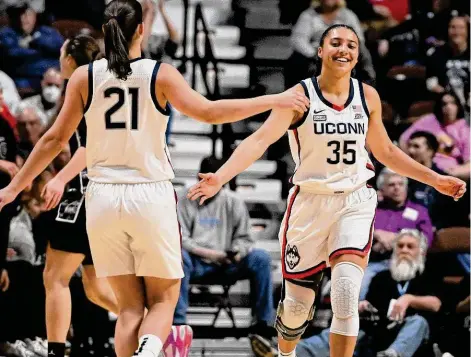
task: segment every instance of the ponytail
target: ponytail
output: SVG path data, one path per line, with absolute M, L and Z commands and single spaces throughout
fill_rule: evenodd
M 74 37 L 69 40 L 65 48 L 65 54 L 72 57 L 75 61 L 77 66 L 85 65 L 93 61 L 100 59 L 101 54 L 99 46 L 95 39 L 87 35 L 80 34 Z
M 108 61 L 108 69 L 115 74 L 118 79 L 125 80 L 132 72 L 128 57 L 129 53 L 128 44 L 116 18 L 112 17 L 104 26 L 104 30 L 105 54 Z
M 142 22 L 142 8 L 140 4 L 137 0 L 113 0 L 107 6 L 105 10 L 104 17 L 105 22 L 103 26 L 105 49 L 105 53 L 108 63 L 108 70 L 112 72 L 119 80 L 126 80 L 128 76 L 132 73 L 129 57 L 129 47 L 132 43 L 133 38 L 137 28 Z

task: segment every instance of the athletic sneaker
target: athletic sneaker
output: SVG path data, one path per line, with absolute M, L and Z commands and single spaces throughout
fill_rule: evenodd
M 188 357 L 189 355 L 191 345 L 193 338 L 193 333 L 192 328 L 188 325 L 182 325 L 178 326 L 173 326 L 170 334 L 164 344 L 162 351 L 161 356 L 166 357 Z
M 6 342 L 5 347 L 5 352 L 7 355 L 11 355 L 17 357 L 37 357 L 37 355 L 33 352 L 28 349 L 24 341 L 17 340 L 14 344 Z
M 41 357 L 48 357 L 48 351 L 47 346 L 44 341 L 37 337 L 34 341 L 30 339 L 25 339 L 25 343 L 28 349 L 33 352 L 37 355 Z
M 249 337 L 252 350 L 256 357 L 274 357 L 278 356 L 278 352 L 276 348 L 272 345 L 271 341 L 257 334 L 250 334 Z

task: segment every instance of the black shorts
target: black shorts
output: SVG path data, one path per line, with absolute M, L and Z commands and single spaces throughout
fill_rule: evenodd
M 86 255 L 82 263 L 84 265 L 93 265 L 93 261 L 92 257 L 86 229 L 86 220 L 85 203 L 83 203 L 81 207 L 75 223 L 69 223 L 56 220 L 57 212 L 57 208 L 49 212 L 51 215 L 50 219 L 52 220 L 50 232 L 48 235 L 51 248 L 61 251 L 73 253 L 80 253 Z

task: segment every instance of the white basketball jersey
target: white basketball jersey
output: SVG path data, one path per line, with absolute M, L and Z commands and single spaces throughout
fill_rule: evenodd
M 315 193 L 322 194 L 342 194 L 352 192 L 364 185 L 368 180 L 374 176 L 374 169 L 365 146 L 369 117 L 369 113 L 364 96 L 362 84 L 355 79 L 350 79 L 350 90 L 348 99 L 344 106 L 340 107 L 331 103 L 323 97 L 316 78 L 301 81 L 305 91 L 310 99 L 310 108 L 301 121 L 289 129 L 289 139 L 292 155 L 296 165 L 296 170 L 292 179 L 293 183 Z
M 124 81 L 116 78 L 113 73 L 107 70 L 107 59 L 102 59 L 89 64 L 89 88 L 88 99 L 85 109 L 85 115 L 87 127 L 87 159 L 88 175 L 91 181 L 106 183 L 141 183 L 171 180 L 174 176 L 167 149 L 165 135 L 168 120 L 169 108 L 164 109 L 159 106 L 155 94 L 155 84 L 160 63 L 153 60 L 139 58 L 131 61 L 132 74 Z

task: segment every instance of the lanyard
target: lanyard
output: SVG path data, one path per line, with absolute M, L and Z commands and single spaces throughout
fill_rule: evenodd
M 406 292 L 408 288 L 409 284 L 410 281 L 407 281 L 402 287 L 401 284 L 398 283 L 397 286 L 398 291 L 400 296 L 403 296 Z

